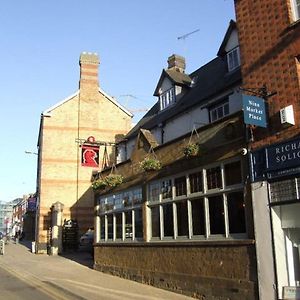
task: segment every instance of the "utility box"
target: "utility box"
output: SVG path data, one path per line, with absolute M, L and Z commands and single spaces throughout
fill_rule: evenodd
M 294 105 L 290 105 L 280 110 L 280 116 L 281 124 L 286 125 L 295 125 L 294 115 L 293 106 Z

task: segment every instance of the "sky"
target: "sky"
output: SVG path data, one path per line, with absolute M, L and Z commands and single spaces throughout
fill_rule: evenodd
M 233 0 L 153 0 L 149 1 L 135 0 L 91 0 L 87 1 L 71 0 L 53 0 L 49 1 L 33 0 L 11 0 L 1 2 L 0 13 L 0 81 L 1 95 L 0 124 L 1 135 L 0 176 L 0 200 L 8 201 L 36 191 L 37 144 L 40 116 L 43 111 L 64 99 L 78 90 L 79 74 L 79 56 L 82 51 L 97 53 L 100 57 L 99 74 L 100 87 L 119 102 L 134 113 L 136 123 L 157 100 L 153 95 L 163 68 L 167 68 L 167 58 L 173 54 L 183 55 L 186 60 L 186 73 L 190 73 L 215 58 L 231 19 L 235 19 Z

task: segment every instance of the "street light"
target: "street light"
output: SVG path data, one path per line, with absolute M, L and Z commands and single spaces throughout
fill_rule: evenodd
M 25 153 L 28 154 L 38 155 L 39 154 L 35 152 L 27 151 L 25 149 Z

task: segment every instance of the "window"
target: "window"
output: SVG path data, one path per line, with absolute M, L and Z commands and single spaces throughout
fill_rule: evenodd
M 209 204 L 210 227 L 210 233 L 213 234 L 225 234 L 225 218 L 223 197 L 221 196 L 213 196 L 215 197 L 210 197 L 208 198 Z
M 242 182 L 241 163 L 240 161 L 237 161 L 227 164 L 226 163 L 224 168 L 225 174 L 225 182 L 226 186 L 237 184 L 239 184 Z
M 227 58 L 228 70 L 229 72 L 232 71 L 240 66 L 240 60 L 239 47 L 237 47 L 227 53 Z
M 163 110 L 175 102 L 175 89 L 173 88 L 170 89 L 164 92 L 160 95 L 160 109 Z
M 180 236 L 184 236 L 188 237 L 189 236 L 188 219 L 188 212 L 187 201 L 184 201 L 176 203 L 177 221 L 177 235 Z
M 142 188 L 138 187 L 126 191 L 98 198 L 99 207 L 100 221 L 98 230 L 100 231 L 100 242 L 109 240 L 110 241 L 134 240 L 143 238 L 143 222 L 141 206 L 143 202 L 142 195 Z
M 214 122 L 228 115 L 229 115 L 229 104 L 228 100 L 226 101 L 221 103 L 217 105 L 210 108 L 209 110 L 210 122 Z
M 168 180 L 163 180 L 161 183 L 161 189 L 162 199 L 167 199 L 172 197 L 172 182 L 169 178 Z
M 192 212 L 192 227 L 193 235 L 205 235 L 205 214 L 204 199 L 202 198 L 198 199 L 196 199 L 192 201 L 191 200 Z
M 190 193 L 194 193 L 201 192 L 203 191 L 202 176 L 202 172 L 197 172 L 189 175 L 190 189 Z
M 294 21 L 296 21 L 300 19 L 300 0 L 292 0 L 292 9 L 293 13 Z
M 242 192 L 234 192 L 236 193 L 231 193 L 227 195 L 228 216 L 229 220 L 229 233 L 242 233 L 246 232 L 244 207 L 245 207 L 244 203 L 243 194 Z
M 188 239 L 186 240 L 209 239 L 246 238 L 246 224 L 243 187 L 242 165 L 239 160 L 229 160 L 219 164 L 199 170 L 195 170 L 189 173 L 171 178 L 165 179 L 148 184 L 151 192 L 159 183 L 161 188 L 155 197 L 159 201 L 148 201 L 148 209 L 151 214 L 150 218 L 152 231 L 152 239 L 170 240 L 171 239 Z
M 183 177 L 175 178 L 175 186 L 176 196 L 179 196 L 186 195 L 187 191 L 186 178 L 185 176 L 181 176 Z
M 214 168 L 210 168 L 206 170 L 206 173 L 207 187 L 210 191 L 210 189 L 222 188 L 221 167 L 215 167 Z

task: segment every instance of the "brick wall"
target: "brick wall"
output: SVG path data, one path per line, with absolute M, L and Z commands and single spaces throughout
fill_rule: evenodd
M 300 24 L 293 23 L 290 4 L 290 0 L 235 0 L 235 6 L 241 54 L 243 85 L 244 88 L 261 88 L 265 83 L 269 91 L 278 93 L 268 100 L 269 106 L 269 125 L 267 129 L 262 129 L 258 128 L 254 129 L 254 148 L 267 144 L 280 141 L 284 139 L 290 138 L 299 133 L 300 104 L 299 100 L 300 96 L 299 85 L 299 63 L 296 58 L 300 53 Z M 291 104 L 294 108 L 296 126 L 284 127 L 280 124 L 280 119 L 279 110 Z
M 131 117 L 117 106 L 116 104 L 109 100 L 105 94 L 99 91 L 97 76 L 97 69 L 98 65 L 94 63 L 92 75 L 83 68 L 81 75 L 80 92 L 54 108 L 50 113 L 51 117 L 44 117 L 41 129 L 40 142 L 41 155 L 40 168 L 40 187 L 39 191 L 40 201 L 38 235 L 38 243 L 42 243 L 44 249 L 47 242 L 47 233 L 51 218 L 50 213 L 50 209 L 53 204 L 58 201 L 64 204 L 63 219 L 77 219 L 81 233 L 93 226 L 94 221 L 93 216 L 94 196 L 91 187 L 92 171 L 99 168 L 94 168 L 81 166 L 81 149 L 79 143 L 75 139 L 81 139 L 85 140 L 90 136 L 94 136 L 97 141 L 116 142 L 116 137 L 121 134 L 125 134 L 131 129 Z M 100 146 L 99 164 L 101 169 L 103 156 L 104 146 Z M 113 148 L 108 146 L 107 150 L 112 159 L 113 157 Z

